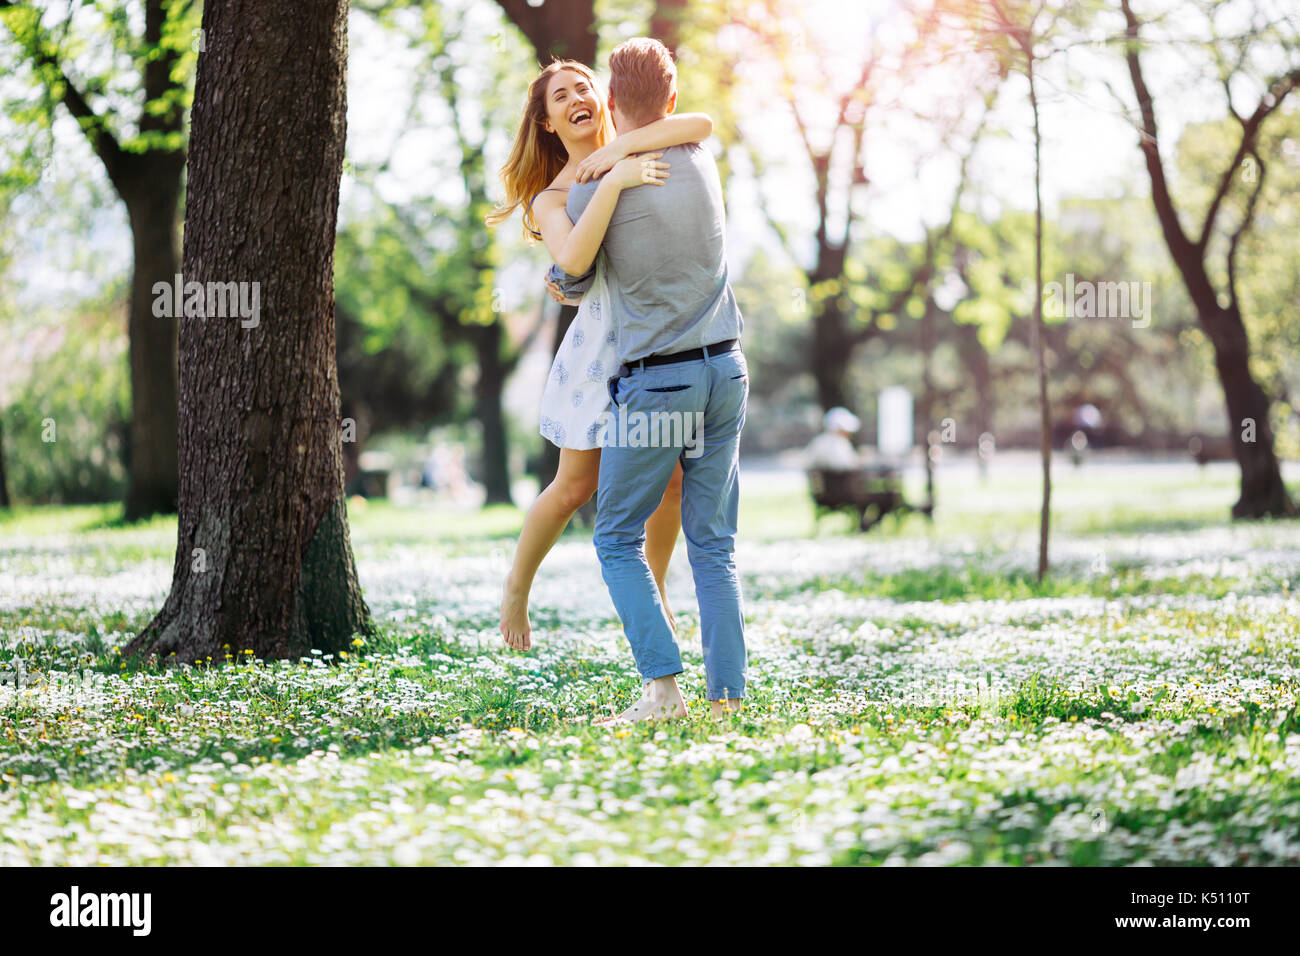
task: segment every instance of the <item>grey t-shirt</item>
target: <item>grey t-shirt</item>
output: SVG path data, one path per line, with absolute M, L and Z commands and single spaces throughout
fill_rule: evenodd
M 640 185 L 621 192 L 603 242 L 620 363 L 627 363 L 654 354 L 667 354 L 740 337 L 744 322 L 728 280 L 725 245 L 725 216 L 720 179 L 712 155 L 697 143 L 663 149 L 663 161 L 670 163 L 669 177 L 663 186 Z M 597 180 L 570 187 L 565 206 L 571 220 L 577 222 L 596 190 Z M 586 289 L 590 278 L 566 276 L 560 284 L 568 290 Z

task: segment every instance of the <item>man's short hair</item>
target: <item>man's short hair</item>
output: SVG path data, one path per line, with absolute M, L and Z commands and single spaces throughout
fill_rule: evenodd
M 634 122 L 644 125 L 665 115 L 676 86 L 676 68 L 670 51 L 661 41 L 646 37 L 638 37 L 623 42 L 614 49 L 610 58 L 610 91 L 619 110 Z

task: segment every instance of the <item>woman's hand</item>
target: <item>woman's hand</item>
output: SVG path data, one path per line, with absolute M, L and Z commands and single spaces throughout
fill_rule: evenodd
M 615 139 L 605 146 L 594 151 L 578 164 L 575 174 L 577 183 L 581 183 L 600 176 L 609 171 L 616 163 L 625 158 L 628 154 L 625 148 L 619 145 L 619 140 Z
M 560 286 L 548 277 L 545 281 L 545 284 L 549 293 L 554 300 L 563 305 L 578 306 L 581 302 L 581 298 L 573 299 L 566 298 Z
M 662 185 L 670 175 L 667 171 L 671 167 L 669 163 L 660 161 L 663 152 L 653 152 L 625 158 L 616 163 L 605 181 L 611 181 L 621 190 L 645 184 Z

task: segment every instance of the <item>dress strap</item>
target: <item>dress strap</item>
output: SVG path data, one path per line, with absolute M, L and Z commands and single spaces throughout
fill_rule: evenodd
M 548 187 L 538 192 L 540 193 L 533 196 L 529 203 L 530 207 L 541 194 L 542 192 L 551 191 L 568 191 L 569 187 Z
M 537 197 L 540 196 L 542 192 L 551 191 L 568 191 L 569 187 L 547 187 L 535 194 L 529 202 L 529 206 L 530 210 Z M 531 234 L 537 238 L 541 238 L 541 234 L 535 230 L 530 230 Z

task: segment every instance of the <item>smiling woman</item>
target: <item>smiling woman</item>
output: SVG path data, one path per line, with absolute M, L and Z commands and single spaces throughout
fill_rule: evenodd
M 530 201 L 551 184 L 569 160 L 569 153 L 556 131 L 551 115 L 553 108 L 572 132 L 582 135 L 594 128 L 597 146 L 602 146 L 614 138 L 615 133 L 611 117 L 603 105 L 594 74 L 587 66 L 577 61 L 557 59 L 547 66 L 530 84 L 521 121 L 510 156 L 499 173 L 507 194 L 505 200 L 486 217 L 487 225 L 495 226 L 509 218 L 516 208 L 522 207 L 524 234 L 530 245 L 542 237 Z M 573 113 L 567 117 L 561 107 L 567 102 Z M 580 115 L 584 110 L 590 115 L 584 118 Z

